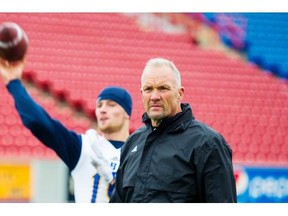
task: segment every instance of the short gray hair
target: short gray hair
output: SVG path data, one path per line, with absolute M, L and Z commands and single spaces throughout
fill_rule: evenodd
M 143 83 L 143 74 L 149 69 L 153 67 L 166 66 L 170 67 L 174 73 L 176 79 L 176 83 L 177 87 L 181 87 L 181 76 L 179 71 L 173 62 L 167 59 L 158 57 L 160 58 L 153 58 L 147 61 L 147 62 L 143 71 L 141 78 L 141 82 Z

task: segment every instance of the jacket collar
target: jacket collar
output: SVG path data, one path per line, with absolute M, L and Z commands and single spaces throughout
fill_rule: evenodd
M 157 128 L 157 130 L 167 129 L 169 133 L 176 133 L 185 130 L 192 119 L 194 119 L 194 118 L 191 107 L 190 106 L 188 103 L 181 103 L 182 112 L 176 114 L 175 116 L 169 117 L 164 118 L 160 124 Z M 151 121 L 151 120 L 147 114 L 148 113 L 144 113 L 142 116 L 142 121 L 147 127 L 148 128 L 152 128 Z

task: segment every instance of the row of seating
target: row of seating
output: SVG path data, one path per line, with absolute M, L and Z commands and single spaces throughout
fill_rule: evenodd
M 287 143 L 285 136 L 288 130 L 288 117 L 287 113 L 288 97 L 286 93 L 287 84 L 262 71 L 254 64 L 248 63 L 242 59 L 229 58 L 230 56 L 222 51 L 203 49 L 191 43 L 186 34 L 182 35 L 166 35 L 162 33 L 152 33 L 142 32 L 132 20 L 124 14 L 113 14 L 111 19 L 107 14 L 99 15 L 90 14 L 80 19 L 80 14 L 58 14 L 54 16 L 49 14 L 22 14 L 18 17 L 12 14 L 6 16 L 24 25 L 31 42 L 30 50 L 27 56 L 27 66 L 25 70 L 25 80 L 32 82 L 39 88 L 48 91 L 54 98 L 41 99 L 43 95 L 39 93 L 34 95 L 56 117 L 75 130 L 82 132 L 89 127 L 95 118 L 95 102 L 98 92 L 108 85 L 119 85 L 128 89 L 132 94 L 134 106 L 131 121 L 131 132 L 142 125 L 141 118 L 143 111 L 140 92 L 140 77 L 146 61 L 151 57 L 157 57 L 161 56 L 172 59 L 178 67 L 182 74 L 182 81 L 185 88 L 184 101 L 191 103 L 195 117 L 213 127 L 225 136 L 235 152 L 235 162 L 253 158 L 254 162 L 257 163 L 257 158 L 264 158 L 270 161 L 287 162 L 288 151 L 286 147 Z M 19 146 L 18 138 L 9 132 L 13 130 L 9 127 L 21 126 L 12 116 L 9 120 L 1 113 L 8 113 L 10 117 L 15 114 L 7 109 L 13 109 L 12 105 L 8 105 L 11 107 L 0 110 L 0 124 L 6 127 L 5 131 L 0 135 L 0 139 L 8 139 L 3 146 Z M 70 106 L 79 110 L 87 116 L 81 121 L 75 117 L 75 112 L 66 107 L 61 112 L 55 99 L 59 99 L 65 102 Z M 272 155 L 282 153 L 282 157 L 269 156 L 269 151 Z M 113 21 L 123 23 L 118 25 L 108 23 Z M 18 135 L 28 142 L 26 135 Z M 98 26 L 103 30 L 92 30 Z M 4 18 L 6 14 L 0 14 L 0 18 Z M 44 29 L 45 35 L 39 31 Z M 91 24 L 88 30 L 87 24 Z M 258 153 L 265 156 L 257 156 Z M 69 22 L 67 27 L 68 20 L 74 20 Z
M 0 154 L 3 158 L 16 156 L 39 157 L 50 157 L 55 158 L 55 153 L 46 147 L 32 135 L 30 131 L 24 127 L 15 109 L 13 99 L 8 93 L 3 83 L 0 88 L 0 99 L 1 103 L 0 108 Z M 60 119 L 63 124 L 68 128 L 80 132 L 78 133 L 85 132 L 93 123 L 93 121 L 82 115 L 84 114 L 79 115 L 70 107 L 58 101 L 52 97 L 32 86 L 28 83 L 23 82 L 27 88 L 28 92 L 36 102 L 40 104 L 53 118 Z
M 264 69 L 270 71 L 278 77 L 287 80 L 288 78 L 288 66 L 287 62 L 288 58 L 286 53 L 288 41 L 287 33 L 288 31 L 287 23 L 288 17 L 287 13 L 223 13 L 218 14 L 216 13 L 211 13 L 206 16 L 209 22 L 219 26 L 218 30 L 224 43 L 234 48 L 247 53 L 248 60 L 255 63 Z M 237 47 L 235 41 L 237 41 L 243 44 L 243 46 Z M 242 23 L 237 22 L 242 19 Z

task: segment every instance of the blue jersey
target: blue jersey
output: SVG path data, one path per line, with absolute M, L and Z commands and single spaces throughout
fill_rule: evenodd
M 118 168 L 120 159 L 120 149 L 123 144 L 121 141 L 113 141 L 109 142 L 102 136 L 100 140 L 95 130 L 91 129 L 84 134 L 79 134 L 68 129 L 57 120 L 50 117 L 48 113 L 38 104 L 32 99 L 23 86 L 20 80 L 13 80 L 7 85 L 7 89 L 14 98 L 15 106 L 21 118 L 22 122 L 32 133 L 36 137 L 45 145 L 55 151 L 56 153 L 68 167 L 74 182 L 74 194 L 76 202 L 108 202 L 113 189 L 113 187 L 98 174 L 96 168 L 91 163 L 91 157 L 92 151 L 91 146 L 93 142 L 98 142 L 97 144 L 101 145 L 104 157 L 112 168 L 114 174 Z

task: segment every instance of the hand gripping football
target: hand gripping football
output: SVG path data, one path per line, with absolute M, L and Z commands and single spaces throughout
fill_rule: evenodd
M 25 32 L 24 31 L 18 24 L 11 22 L 5 22 L 0 24 L 0 57 L 10 62 L 20 61 L 24 58 L 28 48 L 28 39 Z

